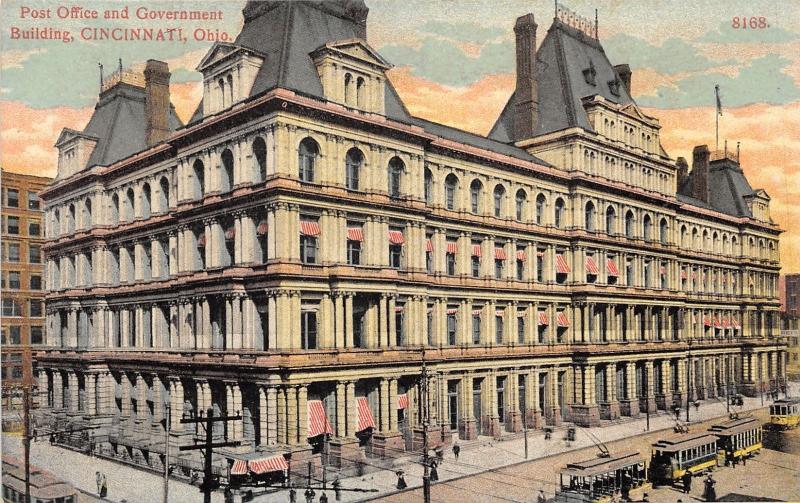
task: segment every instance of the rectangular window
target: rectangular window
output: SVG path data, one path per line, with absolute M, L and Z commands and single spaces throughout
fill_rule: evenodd
M 389 267 L 397 269 L 401 268 L 402 249 L 402 245 L 391 244 L 389 248 Z
M 503 343 L 504 323 L 504 317 L 495 315 L 495 341 L 498 345 Z
M 7 258 L 8 262 L 13 262 L 15 263 L 20 262 L 20 243 L 8 243 L 8 253 Z
M 540 283 L 544 282 L 544 250 L 537 251 L 536 264 L 536 281 Z
M 19 207 L 19 189 L 13 189 L 9 188 L 6 192 L 6 204 L 8 207 L 17 208 Z
M 626 263 L 626 282 L 627 286 L 631 287 L 634 285 L 633 264 L 631 260 L 627 260 Z
M 30 278 L 30 289 L 33 290 L 41 290 L 42 288 L 42 277 L 39 275 L 31 275 Z
M 28 192 L 28 209 L 32 210 L 36 210 L 40 209 L 40 202 L 39 198 L 37 194 L 32 192 Z
M 524 261 L 517 258 L 516 263 L 516 279 L 520 281 L 524 280 Z
M 19 225 L 20 225 L 20 221 L 19 217 L 15 216 L 7 216 L 7 223 L 6 227 L 7 233 L 16 235 L 20 234 Z
M 504 265 L 505 261 L 500 259 L 496 259 L 495 262 L 495 278 L 498 279 L 502 279 L 503 277 L 504 269 Z
M 33 299 L 29 301 L 29 313 L 30 317 L 42 317 L 44 312 L 43 308 L 43 304 L 41 300 Z
M 518 343 L 523 344 L 525 341 L 525 320 L 524 313 L 518 313 L 517 318 L 517 327 Z
M 359 241 L 347 240 L 347 247 L 348 265 L 360 265 L 361 247 L 361 242 Z
M 644 286 L 647 287 L 651 287 L 651 265 L 650 261 L 645 261 L 644 266 L 643 272 L 644 280 Z
M 426 251 L 425 257 L 426 261 L 426 271 L 429 275 L 433 273 L 433 252 L 431 251 Z
M 28 235 L 31 236 L 40 236 L 41 234 L 41 229 L 40 222 L 36 221 L 30 221 L 29 224 Z
M 447 314 L 447 344 L 452 346 L 456 344 L 456 318 L 455 314 Z
M 18 290 L 21 288 L 21 273 L 18 271 L 8 271 L 8 288 Z
M 43 327 L 37 326 L 30 326 L 30 344 L 43 344 L 44 340 L 43 339 Z
M 22 316 L 22 310 L 21 305 L 18 301 L 14 299 L 4 298 L 2 301 L 2 312 L 3 316 Z
M 8 344 L 13 345 L 21 345 L 21 326 L 9 326 Z
M 29 263 L 37 264 L 42 263 L 41 246 L 37 245 L 29 244 Z
M 479 314 L 473 314 L 472 319 L 472 344 L 480 344 L 481 340 L 481 318 Z
M 472 277 L 476 278 L 480 276 L 480 256 L 475 256 L 474 254 L 471 258 L 471 271 Z
M 315 236 L 303 235 L 300 238 L 300 258 L 302 263 L 311 264 L 315 264 L 317 255 L 317 239 Z
M 455 258 L 455 254 L 450 253 L 446 253 L 446 264 L 447 274 L 451 276 L 455 275 L 455 267 L 456 263 Z
M 301 314 L 301 344 L 302 349 L 317 349 L 317 315 L 316 311 L 303 311 Z

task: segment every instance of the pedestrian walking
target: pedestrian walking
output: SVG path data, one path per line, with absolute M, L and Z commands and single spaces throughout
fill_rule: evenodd
M 434 452 L 436 457 L 439 462 L 442 462 L 444 458 L 444 451 L 443 447 L 440 445 L 436 447 L 435 446 Z
M 337 501 L 341 501 L 341 483 L 337 476 L 337 478 L 333 481 L 332 485 L 335 495 L 335 500 Z
M 452 449 L 454 456 L 455 460 L 457 461 L 459 457 L 460 451 L 461 450 L 460 446 L 457 442 L 453 445 Z
M 315 493 L 315 492 L 312 487 L 308 487 L 304 493 L 304 495 L 306 499 L 306 503 L 314 503 Z
M 648 493 L 644 493 L 643 496 L 642 502 L 644 503 L 648 503 L 649 501 L 649 497 Z
M 107 480 L 105 475 L 97 470 L 96 475 L 96 482 L 97 486 L 98 494 L 101 498 L 105 498 L 107 495 Z
M 714 487 L 716 483 L 711 474 L 709 473 L 708 478 L 704 481 L 705 487 L 703 496 L 706 501 L 712 502 L 716 501 L 716 493 Z
M 438 479 L 437 462 L 435 461 L 431 463 L 431 468 L 429 476 L 429 480 L 432 482 L 438 481 Z
M 326 494 L 326 493 L 323 492 L 320 497 L 319 499 L 319 503 L 328 503 L 328 498 Z
M 682 475 L 683 491 L 686 495 L 687 494 L 689 493 L 691 489 L 692 479 L 692 475 L 688 470 Z
M 289 502 L 292 503 L 296 503 L 296 499 L 297 495 L 294 486 L 293 482 L 290 487 L 289 494 Z
M 405 489 L 407 486 L 407 484 L 404 478 L 404 473 L 402 470 L 396 472 L 397 478 L 396 488 L 399 490 Z
M 546 497 L 543 490 L 541 488 L 537 497 L 537 503 L 546 503 L 547 501 Z
M 632 479 L 628 472 L 625 472 L 622 477 L 621 490 L 621 496 L 624 501 L 630 501 L 630 491 L 632 487 Z

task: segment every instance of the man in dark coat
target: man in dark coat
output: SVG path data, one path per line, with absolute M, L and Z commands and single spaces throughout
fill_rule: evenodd
M 433 482 L 438 481 L 438 477 L 437 464 L 435 461 L 431 463 L 431 467 L 429 477 L 430 481 Z
M 714 487 L 716 483 L 711 474 L 709 473 L 708 478 L 704 481 L 705 487 L 704 494 L 703 494 L 705 501 L 713 502 L 716 501 L 716 493 Z
M 683 474 L 682 478 L 683 488 L 683 492 L 687 494 L 690 492 L 691 488 L 692 481 L 692 477 L 691 472 L 687 471 Z

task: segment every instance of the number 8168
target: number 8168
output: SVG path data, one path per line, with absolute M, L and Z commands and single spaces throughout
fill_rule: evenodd
M 762 29 L 769 28 L 766 17 L 760 17 L 752 16 L 750 17 L 742 16 L 740 17 L 733 17 L 731 26 L 735 29 Z

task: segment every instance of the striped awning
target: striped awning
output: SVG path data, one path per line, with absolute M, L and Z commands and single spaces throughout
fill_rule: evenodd
M 408 396 L 407 394 L 398 394 L 397 399 L 397 409 L 407 409 L 409 405 L 409 401 Z
M 703 324 L 704 322 L 704 326 L 709 327 L 711 327 L 712 326 L 712 322 L 711 318 L 707 317 L 704 317 Z
M 235 239 L 236 231 L 235 232 L 235 227 L 231 226 L 233 227 L 228 228 L 225 233 L 225 239 L 227 240 L 231 240 Z
M 564 311 L 559 311 L 557 314 L 557 326 L 562 328 L 571 326 L 570 325 L 570 323 Z
M 243 475 L 247 473 L 248 469 L 246 460 L 235 459 L 230 469 L 230 475 Z
M 364 238 L 362 229 L 358 227 L 351 227 L 347 229 L 347 240 L 353 241 L 362 242 Z
M 721 282 L 723 285 L 726 284 L 727 280 L 727 276 L 723 274 L 721 277 Z
M 666 267 L 664 266 L 660 266 L 659 271 L 661 276 L 665 276 L 667 274 Z
M 518 250 L 516 253 L 516 259 L 520 261 L 525 261 L 526 259 L 526 254 L 524 250 Z
M 367 397 L 357 397 L 358 423 L 356 431 L 362 431 L 368 428 L 375 428 L 376 426 L 369 404 Z
M 613 259 L 609 258 L 608 258 L 606 262 L 606 269 L 609 276 L 615 277 L 619 276 L 619 271 L 617 267 L 616 263 Z
M 325 433 L 332 434 L 333 430 L 327 418 L 322 400 L 307 400 L 308 420 L 308 428 L 307 437 L 311 438 Z
M 518 308 L 517 313 L 517 317 L 525 317 L 527 313 L 527 311 L 525 310 L 519 310 Z
M 433 244 L 431 239 L 427 239 L 426 242 L 426 252 L 432 252 L 434 251 Z
M 598 275 L 599 273 L 599 269 L 597 264 L 593 256 L 587 256 L 585 264 L 587 274 Z
M 321 234 L 319 223 L 314 221 L 310 221 L 302 220 L 300 223 L 300 234 L 308 236 L 317 236 Z
M 403 306 L 396 306 L 395 309 L 395 313 L 403 313 L 405 309 L 405 307 Z
M 256 230 L 258 235 L 264 235 L 268 233 L 268 224 L 266 219 L 262 219 L 258 224 L 257 228 Z
M 733 328 L 737 330 L 741 328 L 739 323 L 737 319 L 735 318 L 731 318 L 731 324 Z
M 539 311 L 538 314 L 538 325 L 543 326 L 548 326 L 549 324 L 549 319 L 548 315 L 546 311 Z
M 449 254 L 453 254 L 453 255 L 457 253 L 457 243 L 455 242 L 449 241 L 451 242 L 447 242 L 446 253 Z
M 505 249 L 500 247 L 496 247 L 494 252 L 496 261 L 497 260 L 503 260 L 507 259 Z
M 497 309 L 495 315 L 499 317 L 504 317 L 505 315 L 505 310 Z
M 715 316 L 713 322 L 715 328 L 722 328 L 722 324 L 721 323 L 720 318 Z
M 288 470 L 288 464 L 283 455 L 276 455 L 272 456 L 250 460 L 248 464 L 250 471 L 256 474 L 261 474 L 270 472 L 283 471 Z
M 472 247 L 472 256 L 474 256 L 481 257 L 481 245 L 475 244 L 473 244 Z
M 201 233 L 197 240 L 197 247 L 200 248 L 204 248 L 206 245 L 206 237 L 205 233 Z
M 730 322 L 729 318 L 726 317 L 722 319 L 722 327 L 728 329 L 726 328 L 730 328 Z
M 565 274 L 569 273 L 571 269 L 567 263 L 566 259 L 564 258 L 563 254 L 556 254 L 556 272 L 561 274 Z
M 685 269 L 681 269 L 680 276 L 680 277 L 682 280 L 686 280 L 688 277 L 687 272 Z
M 472 316 L 475 317 L 475 316 L 480 317 L 482 313 L 482 310 L 480 309 L 474 309 L 472 312 Z
M 458 310 L 457 308 L 449 308 L 451 309 L 447 309 L 446 314 L 448 315 L 452 315 L 457 314 Z
M 404 244 L 404 237 L 402 231 L 390 230 L 388 234 L 388 238 L 390 243 L 396 245 L 400 245 Z

